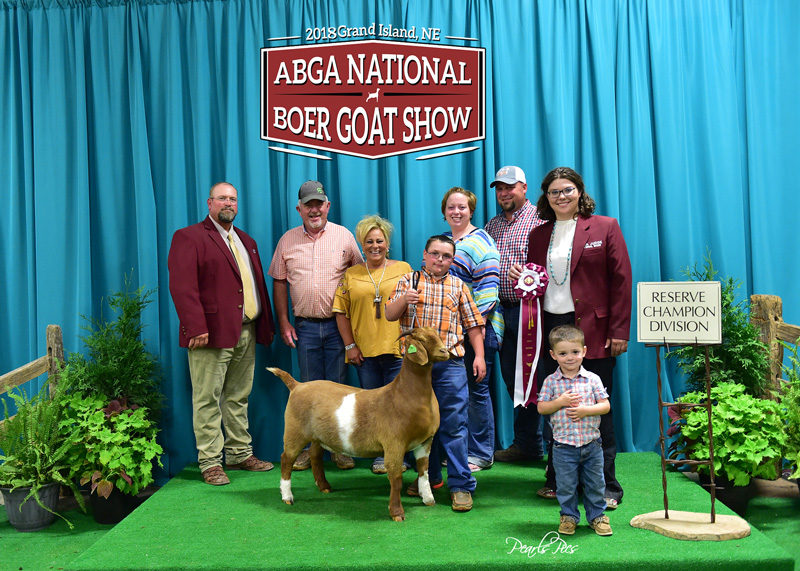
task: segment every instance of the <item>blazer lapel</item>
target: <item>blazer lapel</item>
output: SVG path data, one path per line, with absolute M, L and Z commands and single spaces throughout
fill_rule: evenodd
M 207 218 L 204 224 L 210 238 L 219 248 L 228 261 L 235 273 L 239 274 L 239 268 L 229 246 L 224 239 L 223 239 L 215 225 Z
M 590 218 L 584 218 L 579 216 L 577 220 L 570 265 L 570 274 L 573 274 L 577 266 L 579 260 L 589 239 L 590 227 L 591 227 Z

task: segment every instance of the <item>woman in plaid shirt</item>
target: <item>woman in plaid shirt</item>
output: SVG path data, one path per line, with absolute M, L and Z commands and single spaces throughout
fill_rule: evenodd
M 465 284 L 459 278 L 448 274 L 455 254 L 455 244 L 448 236 L 433 236 L 427 241 L 423 255 L 425 266 L 421 271 L 409 274 L 400 279 L 385 310 L 386 318 L 391 321 L 400 319 L 403 332 L 416 327 L 432 327 L 438 331 L 443 342 L 452 355 L 450 360 L 433 364 L 432 385 L 440 408 L 440 425 L 434 440 L 429 461 L 429 478 L 433 490 L 443 485 L 438 447 L 440 443 L 448 459 L 447 472 L 453 511 L 469 511 L 472 507 L 472 496 L 476 483 L 468 464 L 467 439 L 467 406 L 468 398 L 467 377 L 464 362 L 464 330 L 475 353 L 473 372 L 478 382 L 485 377 L 486 369 L 484 358 L 482 331 L 484 321 Z M 408 495 L 419 495 L 416 481 L 407 490 Z

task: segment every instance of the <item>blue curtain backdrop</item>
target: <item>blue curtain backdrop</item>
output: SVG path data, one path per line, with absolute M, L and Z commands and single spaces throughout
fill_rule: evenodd
M 166 450 L 166 475 L 173 475 L 195 458 L 186 354 L 177 345 L 178 320 L 168 292 L 167 253 L 173 231 L 203 219 L 210 184 L 225 179 L 239 188 L 241 204 L 237 223 L 259 241 L 265 263 L 282 233 L 301 222 L 295 210 L 297 188 L 308 178 L 322 180 L 332 200 L 331 219 L 352 229 L 364 213 L 381 212 L 397 225 L 391 255 L 418 266 L 426 236 L 447 229 L 438 209 L 443 192 L 456 184 L 472 190 L 480 197 L 475 221 L 481 225 L 499 210 L 489 183 L 503 164 L 521 165 L 529 176 L 529 197 L 536 201 L 540 179 L 554 166 L 569 165 L 581 172 L 601 214 L 618 217 L 629 247 L 635 282 L 682 279 L 681 269 L 701 261 L 708 248 L 720 273 L 742 279 L 741 298 L 758 293 L 781 295 L 786 322 L 800 323 L 794 227 L 797 203 L 800 66 L 800 3 L 790 0 L 477 0 L 442 2 L 431 0 L 141 1 L 99 0 L 1 0 L 0 5 L 0 144 L 7 216 L 1 225 L 0 372 L 8 371 L 43 354 L 45 325 L 61 324 L 67 351 L 80 351 L 81 314 L 99 316 L 109 290 L 121 289 L 127 272 L 135 284 L 158 290 L 146 314 L 146 338 L 163 360 L 167 405 L 161 438 Z M 271 151 L 259 135 L 259 48 L 303 44 L 307 27 L 366 26 L 374 22 L 405 28 L 439 27 L 444 35 L 479 38 L 467 45 L 487 48 L 487 136 L 477 151 L 419 162 L 420 153 L 373 161 L 332 154 L 330 162 Z M 658 435 L 655 350 L 635 343 L 635 321 L 629 353 L 619 360 L 613 403 L 620 447 L 626 451 L 655 449 Z M 250 415 L 256 454 L 275 461 L 280 455 L 286 388 L 263 369 L 267 364 L 293 370 L 296 357 L 278 340 L 271 348 L 260 350 Z M 501 445 L 510 444 L 510 405 L 503 389 L 496 391 Z M 671 364 L 666 365 L 666 398 L 683 387 Z M 280 43 L 268 39 L 292 35 L 304 38 Z

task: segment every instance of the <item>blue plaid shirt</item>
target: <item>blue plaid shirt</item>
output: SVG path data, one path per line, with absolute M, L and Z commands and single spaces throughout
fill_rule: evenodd
M 598 375 L 588 371 L 582 367 L 575 378 L 565 378 L 559 367 L 555 372 L 546 378 L 538 397 L 538 401 L 552 401 L 568 390 L 579 393 L 581 397 L 581 404 L 589 406 L 609 397 Z M 571 420 L 567 415 L 567 407 L 563 407 L 549 416 L 552 427 L 554 440 L 571 446 L 580 447 L 600 437 L 599 427 L 600 421 L 599 415 L 585 417 L 576 421 Z

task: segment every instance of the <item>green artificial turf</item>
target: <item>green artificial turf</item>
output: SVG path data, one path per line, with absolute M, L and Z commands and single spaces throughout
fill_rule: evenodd
M 756 497 L 751 499 L 747 509 L 746 518 L 751 525 L 766 535 L 771 541 L 785 550 L 795 559 L 795 570 L 800 571 L 800 497 Z
M 537 497 L 534 491 L 544 483 L 543 462 L 520 465 L 497 464 L 490 470 L 479 472 L 475 508 L 469 513 L 453 513 L 446 490 L 435 491 L 436 507 L 425 507 L 419 498 L 403 497 L 407 520 L 397 524 L 388 517 L 388 483 L 385 477 L 370 474 L 367 461 L 359 461 L 355 470 L 343 472 L 326 463 L 328 478 L 335 490 L 329 495 L 316 491 L 310 471 L 293 474 L 294 506 L 281 503 L 278 469 L 265 473 L 231 472 L 231 485 L 216 488 L 202 483 L 196 466 L 184 470 L 123 521 L 92 544 L 69 548 L 80 555 L 58 559 L 58 566 L 74 571 L 140 569 L 304 569 L 333 567 L 341 569 L 496 569 L 535 566 L 547 569 L 660 569 L 664 568 L 793 570 L 793 556 L 756 529 L 745 539 L 720 542 L 693 542 L 674 540 L 646 530 L 633 528 L 628 524 L 633 516 L 663 509 L 660 460 L 656 453 L 619 453 L 616 472 L 627 493 L 618 510 L 609 513 L 615 535 L 600 538 L 582 522 L 575 535 L 556 538 L 558 503 Z M 709 494 L 681 474 L 671 473 L 669 477 L 670 510 L 708 512 Z M 1 548 L 4 561 L 9 531 L 0 523 Z M 10 543 L 16 554 L 19 550 L 17 534 Z M 409 471 L 403 479 L 406 486 L 415 476 Z M 718 504 L 718 513 L 733 513 Z
M 90 513 L 84 513 L 77 509 L 73 509 L 62 512 L 73 525 L 74 529 L 70 530 L 66 522 L 56 517 L 51 526 L 44 530 L 26 533 L 19 533 L 9 524 L 4 505 L 0 510 L 0 571 L 38 571 L 54 569 L 64 569 L 66 565 L 106 534 L 114 526 L 97 524 Z M 73 503 L 74 499 L 62 499 L 61 504 Z

